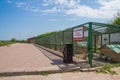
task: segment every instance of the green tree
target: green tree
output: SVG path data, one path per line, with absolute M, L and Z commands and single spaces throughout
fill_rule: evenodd
M 112 18 L 114 19 L 110 21 L 111 24 L 115 24 L 120 25 L 120 12 L 118 12 L 114 18 Z
M 45 37 L 49 35 L 51 35 L 57 32 L 58 31 L 53 31 L 55 32 L 49 32 L 42 34 L 38 35 L 38 36 L 32 38 L 40 38 Z
M 12 38 L 10 41 L 14 43 L 17 41 L 16 38 Z
M 120 25 L 120 12 L 118 12 L 111 21 L 108 22 L 109 24 Z M 120 27 L 108 27 L 106 30 L 107 33 L 118 32 L 120 31 Z

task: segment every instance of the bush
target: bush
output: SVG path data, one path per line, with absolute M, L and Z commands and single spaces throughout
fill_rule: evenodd
M 96 70 L 97 73 L 107 73 L 112 75 L 116 74 L 118 74 L 114 71 L 110 69 L 117 67 L 120 67 L 120 63 L 116 64 L 108 64 L 99 69 Z
M 14 42 L 8 41 L 0 41 L 0 46 L 6 46 L 4 45 L 12 44 Z

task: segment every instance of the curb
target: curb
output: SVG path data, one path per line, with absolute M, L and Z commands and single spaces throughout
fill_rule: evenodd
M 74 68 L 76 69 L 72 69 L 60 70 L 55 70 L 41 71 L 35 71 L 23 72 L 25 71 L 21 72 L 6 72 L 0 73 L 0 77 L 5 77 L 12 76 L 16 76 L 29 75 L 44 75 L 45 76 L 51 74 L 60 73 L 71 72 L 80 71 L 80 69 L 78 68 Z

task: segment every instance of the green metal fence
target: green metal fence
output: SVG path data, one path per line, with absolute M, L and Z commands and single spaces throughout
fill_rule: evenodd
M 37 38 L 36 38 L 35 42 L 40 45 L 46 47 L 56 50 L 63 52 L 63 48 L 64 44 L 73 44 L 73 54 L 79 54 L 86 53 L 88 54 L 89 62 L 89 63 L 92 67 L 92 54 L 97 52 L 97 49 L 103 46 L 103 40 L 104 42 L 105 38 L 103 38 L 103 35 L 107 34 L 107 40 L 106 44 L 109 44 L 113 42 L 111 41 L 115 41 L 110 38 L 113 36 L 110 36 L 116 33 L 119 35 L 115 37 L 118 37 L 118 41 L 117 39 L 116 42 L 120 43 L 120 25 L 114 25 L 101 23 L 93 22 L 89 22 L 87 23 L 76 26 L 72 28 L 67 29 L 62 31 L 60 31 L 54 34 L 46 36 L 47 37 Z M 74 29 L 79 28 L 82 27 L 82 40 L 75 41 L 73 38 L 74 38 Z

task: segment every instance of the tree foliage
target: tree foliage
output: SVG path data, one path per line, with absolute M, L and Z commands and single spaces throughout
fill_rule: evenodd
M 16 42 L 17 41 L 16 38 L 12 38 L 11 41 L 12 42 Z
M 110 21 L 111 24 L 115 24 L 120 25 L 120 12 L 118 12 L 115 17 L 114 17 L 112 21 Z
M 120 25 L 120 12 L 119 12 L 114 16 L 113 20 L 109 21 L 109 24 L 118 25 Z M 120 27 L 108 27 L 106 30 L 107 33 L 120 32 Z
M 53 32 L 49 32 L 42 34 L 39 35 L 33 38 L 40 38 L 45 37 L 49 35 L 51 35 L 57 32 L 55 31 Z

